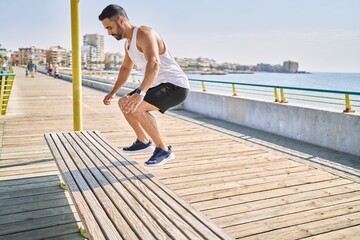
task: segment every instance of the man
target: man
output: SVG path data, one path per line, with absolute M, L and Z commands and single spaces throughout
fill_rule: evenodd
M 27 66 L 27 68 L 30 73 L 31 78 L 34 78 L 35 76 L 35 71 L 34 73 L 35 69 L 35 64 L 31 61 L 30 61 Z
M 159 110 L 162 114 L 169 108 L 179 104 L 185 100 L 189 91 L 189 82 L 186 75 L 172 57 L 169 52 L 165 43 L 158 33 L 146 26 L 137 27 L 131 24 L 124 9 L 118 5 L 112 4 L 105 8 L 99 16 L 99 19 L 102 23 L 108 34 L 113 36 L 118 40 L 126 39 L 125 46 L 125 55 L 124 60 L 119 72 L 117 80 L 111 92 L 104 97 L 103 101 L 105 105 L 109 105 L 110 101 L 127 80 L 134 64 L 145 75 L 139 87 L 127 95 L 120 98 L 118 102 L 120 109 L 137 136 L 137 140 L 129 147 L 124 147 L 123 151 L 130 154 L 153 152 L 149 160 L 145 162 L 145 166 L 158 166 L 176 158 L 170 146 L 167 148 L 164 142 L 157 127 L 156 119 L 149 112 Z

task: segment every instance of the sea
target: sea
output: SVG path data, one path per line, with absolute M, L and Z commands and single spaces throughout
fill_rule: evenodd
M 284 89 L 284 93 L 286 100 L 290 103 L 323 108 L 327 108 L 337 110 L 345 110 L 345 94 L 329 93 L 325 91 L 335 91 L 354 92 L 358 94 L 349 95 L 351 108 L 360 113 L 360 73 L 327 73 L 323 72 L 303 73 L 277 73 L 255 72 L 252 74 L 238 74 L 212 75 L 188 74 L 192 90 L 197 90 L 202 91 L 202 86 L 201 82 L 196 82 L 190 80 L 205 80 L 204 84 L 207 92 L 219 94 L 229 95 L 233 94 L 232 84 L 225 84 L 206 82 L 211 81 L 230 83 L 239 83 L 278 86 L 321 90 L 319 91 L 304 91 Z M 274 100 L 274 88 L 258 87 L 251 87 L 235 85 L 237 96 L 241 96 L 251 98 L 269 100 Z M 278 91 L 279 97 L 281 92 Z
M 360 114 L 360 73 L 334 73 L 322 72 L 300 73 L 277 73 L 255 72 L 252 74 L 237 74 L 215 75 L 188 74 L 190 85 L 192 90 L 199 91 L 203 91 L 203 84 L 197 80 L 204 80 L 205 90 L 210 93 L 232 96 L 233 92 L 232 83 L 247 84 L 253 84 L 277 86 L 311 89 L 315 91 L 304 91 L 284 89 L 284 95 L 289 104 L 305 105 L 305 106 L 329 109 L 340 111 L 345 110 L 345 94 L 333 93 L 328 93 L 325 91 L 338 91 L 351 92 L 356 94 L 349 94 L 351 109 Z M 274 88 L 268 87 L 252 87 L 239 85 L 235 85 L 237 96 L 262 100 L 274 101 Z M 142 81 L 142 76 L 137 76 L 138 81 Z M 279 99 L 280 97 L 280 91 L 278 90 Z

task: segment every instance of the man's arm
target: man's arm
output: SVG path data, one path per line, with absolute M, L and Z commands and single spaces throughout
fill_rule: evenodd
M 141 52 L 143 52 L 147 62 L 146 68 L 145 69 L 144 78 L 139 88 L 144 92 L 147 92 L 150 87 L 157 77 L 160 67 L 159 47 L 157 41 L 157 33 L 150 28 L 146 27 L 140 27 L 137 36 L 137 46 Z M 133 94 L 129 99 L 125 105 L 124 110 L 126 113 L 130 112 L 134 112 L 143 100 L 144 96 L 137 94 Z
M 113 97 L 125 83 L 127 80 L 130 74 L 133 67 L 133 63 L 128 55 L 126 51 L 125 50 L 125 55 L 124 60 L 119 71 L 118 75 L 117 80 L 111 92 L 104 97 L 103 101 L 105 105 L 109 105 L 110 103 L 110 101 Z
M 156 80 L 160 67 L 159 47 L 158 45 L 156 32 L 150 28 L 146 27 L 141 27 L 138 32 L 137 44 L 141 51 L 144 55 L 147 62 L 146 69 L 145 68 L 144 78 L 140 87 L 141 90 L 145 92 L 151 87 L 152 83 Z

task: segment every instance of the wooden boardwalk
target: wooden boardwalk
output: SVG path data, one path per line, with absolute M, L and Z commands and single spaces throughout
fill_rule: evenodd
M 232 236 L 237 239 L 360 239 L 360 184 L 358 179 L 332 173 L 297 160 L 279 151 L 254 144 L 213 129 L 172 112 L 164 115 L 156 113 L 161 131 L 167 142 L 172 145 L 177 158 L 164 166 L 149 169 L 156 177 Z M 25 78 L 23 69 L 15 67 L 16 77 L 6 116 L 0 117 L 0 239 L 82 239 L 78 232 L 79 218 L 68 194 L 59 188 L 59 173 L 42 134 L 49 132 L 72 131 L 72 87 L 70 83 L 39 74 L 35 79 Z M 134 135 L 117 108 L 116 100 L 107 108 L 101 103 L 104 93 L 93 89 L 83 88 L 83 114 L 84 130 L 98 130 L 118 148 L 133 143 Z M 140 155 L 132 158 L 141 164 L 150 156 Z

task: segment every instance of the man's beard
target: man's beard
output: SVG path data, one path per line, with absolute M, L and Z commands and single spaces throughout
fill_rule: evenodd
M 122 40 L 123 39 L 122 34 L 123 33 L 119 33 L 119 31 L 115 34 L 112 35 L 118 40 Z M 116 22 L 117 29 L 120 30 L 121 28 L 120 24 L 119 24 Z
M 122 40 L 122 38 L 121 34 L 113 34 L 114 37 L 118 40 Z

